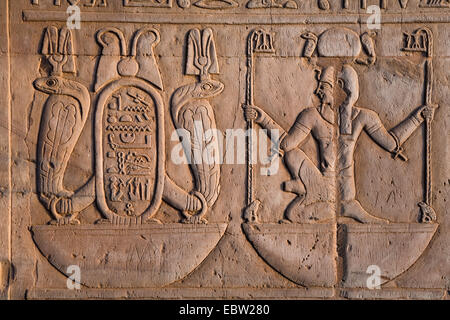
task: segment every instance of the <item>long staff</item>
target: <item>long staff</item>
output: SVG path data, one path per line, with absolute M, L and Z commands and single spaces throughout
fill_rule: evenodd
M 433 36 L 431 30 L 425 27 L 415 31 L 413 34 L 405 34 L 406 38 L 406 44 L 402 51 L 417 52 L 421 52 L 426 55 L 425 68 L 425 84 L 424 105 L 427 108 L 422 112 L 425 119 L 425 147 L 426 151 L 425 174 L 425 184 L 426 188 L 423 202 L 419 203 L 422 213 L 422 222 L 431 222 L 436 220 L 436 215 L 432 207 L 432 131 L 433 109 L 439 107 L 432 103 L 433 77 Z
M 245 104 L 251 107 L 254 103 L 254 76 L 255 72 L 254 61 L 254 53 L 274 53 L 273 38 L 271 34 L 261 29 L 256 29 L 251 32 L 248 37 L 247 48 L 247 66 L 246 89 L 246 95 Z M 248 120 L 247 157 L 247 205 L 249 206 L 253 204 L 254 200 L 254 170 L 253 147 L 253 120 Z

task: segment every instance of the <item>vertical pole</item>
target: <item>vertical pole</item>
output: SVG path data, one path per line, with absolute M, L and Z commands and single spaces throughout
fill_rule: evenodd
M 432 207 L 432 166 L 431 162 L 432 152 L 432 139 L 431 124 L 432 120 L 431 117 L 426 114 L 425 115 L 426 152 L 426 170 L 425 181 L 426 187 L 425 202 L 428 206 Z M 432 89 L 433 73 L 432 58 L 430 57 L 431 53 L 428 53 L 429 56 L 426 61 L 425 66 L 426 78 L 425 105 L 429 108 L 433 107 L 431 102 L 432 96 Z M 429 38 L 428 41 L 432 41 Z
M 254 200 L 253 180 L 254 176 L 253 153 L 252 154 L 253 146 L 253 120 L 249 120 L 248 124 L 247 149 L 247 205 L 251 205 Z M 246 86 L 247 84 L 246 103 L 248 105 L 253 105 L 254 102 L 253 89 L 254 66 L 253 61 L 253 38 L 255 34 L 254 32 L 251 32 L 248 39 L 247 48 L 247 73 Z

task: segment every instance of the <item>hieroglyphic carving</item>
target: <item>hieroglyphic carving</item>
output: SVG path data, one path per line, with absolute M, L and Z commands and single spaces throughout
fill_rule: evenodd
M 359 98 L 359 80 L 355 69 L 349 65 L 343 65 L 341 73 L 336 73 L 334 67 L 326 67 L 319 70 L 319 82 L 316 93 L 321 102 L 321 106 L 316 109 L 304 110 L 299 116 L 293 128 L 288 131 L 283 129 L 260 108 L 249 105 L 246 111 L 246 116 L 257 121 L 261 125 L 267 129 L 279 129 L 282 133 L 280 143 L 281 148 L 284 152 L 284 161 L 293 178 L 284 184 L 285 191 L 294 193 L 299 196 L 288 208 L 286 212 L 286 220 L 291 221 L 307 222 L 309 218 L 314 221 L 330 219 L 335 208 L 330 207 L 327 214 L 322 217 L 306 217 L 313 212 L 327 212 L 320 202 L 335 202 L 334 188 L 339 187 L 342 215 L 356 220 L 363 223 L 381 223 L 386 221 L 374 217 L 365 211 L 355 198 L 356 192 L 354 180 L 353 155 L 357 140 L 361 132 L 361 128 L 370 128 L 366 131 L 372 139 L 386 150 L 392 153 L 395 158 L 400 157 L 403 161 L 408 159 L 403 155 L 401 146 L 424 120 L 426 107 L 419 107 L 413 114 L 388 133 L 381 123 L 377 115 L 371 111 L 355 106 Z M 342 28 L 336 28 L 324 32 L 320 37 L 317 47 L 320 56 L 329 57 L 357 57 L 362 49 L 358 36 L 348 29 Z M 297 147 L 311 132 L 318 140 L 321 161 L 319 173 L 314 166 Z M 334 141 L 333 127 L 329 125 L 335 122 L 333 99 L 333 92 L 338 82 L 344 89 L 348 96 L 344 103 L 339 109 L 339 124 L 338 141 Z M 316 202 L 322 209 L 309 211 L 306 207 Z M 373 44 L 366 45 L 370 51 L 374 51 Z M 345 38 L 348 45 L 342 45 L 340 40 Z M 312 34 L 305 37 L 315 42 Z M 334 174 L 336 174 L 338 186 L 334 182 Z M 339 149 L 339 157 L 333 153 Z
M 159 33 L 149 29 L 143 29 L 135 33 L 131 47 L 131 57 L 127 57 L 127 47 L 125 39 L 122 32 L 115 28 L 108 28 L 100 31 L 97 35 L 97 40 L 102 48 L 102 54 L 99 60 L 96 77 L 95 90 L 99 90 L 108 80 L 120 78 L 120 74 L 130 76 L 134 76 L 145 79 L 158 88 L 163 89 L 161 78 L 156 62 L 153 51 L 155 46 L 159 43 L 160 39 Z M 138 100 L 134 102 L 143 102 Z M 112 65 L 116 67 L 111 68 Z
M 115 28 L 106 28 L 97 32 L 97 41 L 102 47 L 102 54 L 99 59 L 95 87 L 97 91 L 102 89 L 97 102 L 95 137 L 96 145 L 97 203 L 110 222 L 131 221 L 138 223 L 151 219 L 159 207 L 164 187 L 164 161 L 160 155 L 164 155 L 163 126 L 161 122 L 163 118 L 163 102 L 158 92 L 150 84 L 162 89 L 162 82 L 153 51 L 160 39 L 159 33 L 153 28 L 144 28 L 135 33 L 128 56 L 126 42 L 122 32 Z
M 346 28 L 336 28 L 325 31 L 319 36 L 309 32 L 304 33 L 300 36 L 305 40 L 303 51 L 303 56 L 307 58 L 310 62 L 317 49 L 317 55 L 320 57 L 335 56 L 337 55 L 342 56 L 355 57 L 355 62 L 368 66 L 373 65 L 376 61 L 376 55 L 374 39 L 376 32 L 370 31 L 363 33 L 360 37 L 353 31 Z M 361 49 L 363 49 L 367 57 L 363 58 L 360 57 Z
M 387 9 L 387 0 L 379 0 L 379 4 L 378 4 L 381 9 Z M 368 5 L 368 4 L 367 0 L 360 0 L 360 8 L 363 9 L 367 9 Z
M 105 151 L 104 166 L 105 170 L 104 177 L 105 181 L 108 185 L 110 192 L 106 194 L 108 206 L 116 213 L 129 216 L 140 215 L 146 208 L 154 195 L 156 182 L 155 176 L 157 168 L 156 159 L 158 159 L 156 138 L 158 133 L 156 119 L 155 104 L 151 96 L 135 87 L 118 89 L 106 102 L 107 107 L 104 113 L 106 123 L 104 139 L 108 141 L 104 147 Z M 109 141 L 119 141 L 113 145 Z M 140 96 L 136 103 L 135 96 Z
M 432 102 L 433 82 L 433 35 L 430 29 L 426 28 L 420 28 L 411 34 L 405 33 L 404 36 L 404 44 L 403 51 L 410 52 L 422 52 L 426 56 L 424 76 L 425 77 L 424 110 L 423 114 L 425 118 L 425 146 L 426 150 L 425 175 L 425 183 L 426 187 L 424 201 L 419 203 L 422 212 L 421 221 L 424 222 L 431 222 L 437 219 L 436 214 L 432 207 L 432 139 L 431 137 L 432 123 L 434 111 L 439 106 Z
M 97 0 L 91 0 L 91 2 L 84 5 L 88 7 L 93 7 L 97 5 L 97 6 L 102 7 L 107 7 L 108 3 L 107 5 L 107 0 L 99 0 L 97 4 Z
M 358 57 L 361 51 L 361 47 L 360 38 L 358 34 L 352 30 L 347 28 L 338 27 L 336 28 L 332 28 L 325 31 L 320 35 L 317 45 L 317 52 L 320 57 L 330 57 L 337 56 L 352 57 Z
M 450 1 L 448 0 L 421 0 L 419 4 L 419 7 L 428 8 L 450 8 Z
M 360 38 L 361 40 L 362 46 L 365 52 L 368 56 L 368 58 L 366 59 L 361 59 L 357 58 L 356 61 L 357 63 L 367 65 L 372 65 L 376 62 L 376 58 L 375 45 L 373 38 L 374 37 L 376 36 L 376 32 L 370 31 L 362 34 Z
M 172 0 L 164 0 L 160 1 L 156 0 L 123 0 L 123 6 L 126 7 L 160 7 L 171 8 L 172 6 Z
M 330 4 L 328 0 L 318 0 L 318 7 L 322 10 L 329 10 L 330 8 Z
M 331 6 L 329 0 L 317 0 L 318 2 L 318 7 L 322 10 L 330 10 Z M 380 0 L 378 6 L 382 9 L 387 9 L 388 4 L 388 0 Z M 341 4 L 342 9 L 349 9 L 351 0 L 342 0 L 342 6 Z M 368 5 L 368 4 L 367 0 L 360 0 L 360 8 L 363 9 L 367 9 Z M 399 0 L 402 8 L 406 8 L 408 1 L 409 0 Z
M 86 0 L 86 2 L 84 5 L 84 6 L 89 7 L 96 7 L 94 6 L 101 7 L 107 7 L 108 5 L 107 0 Z M 67 3 L 70 5 L 77 5 L 79 4 L 81 0 L 67 0 Z M 54 0 L 53 2 L 54 6 L 61 6 L 62 0 Z M 32 0 L 32 4 L 35 5 L 39 5 L 39 0 Z
M 279 8 L 294 9 L 298 9 L 298 3 L 292 0 L 261 0 L 251 0 L 247 3 L 246 7 L 250 9 L 271 8 Z
M 212 29 L 208 28 L 201 31 L 195 28 L 189 32 L 188 37 L 186 67 L 186 75 L 198 75 L 198 82 L 185 85 L 177 89 L 172 96 L 171 107 L 172 119 L 177 129 L 186 129 L 191 143 L 184 144 L 185 152 L 195 178 L 195 189 L 194 194 L 201 198 L 208 208 L 212 207 L 216 201 L 220 191 L 220 159 L 219 148 L 215 117 L 213 108 L 208 100 L 219 94 L 224 90 L 224 86 L 221 82 L 211 79 L 211 74 L 219 74 L 219 69 Z M 206 221 L 204 218 L 205 210 L 199 214 L 194 216 L 184 213 L 186 217 L 186 222 L 197 222 Z
M 41 53 L 46 57 L 46 61 L 51 65 L 50 76 L 37 79 L 34 83 L 35 89 L 49 95 L 42 114 L 37 152 L 37 179 L 39 196 L 41 201 L 51 213 L 57 224 L 72 223 L 77 223 L 76 217 L 78 213 L 93 202 L 93 194 L 86 196 L 86 192 L 91 190 L 93 186 L 92 180 L 86 186 L 77 192 L 69 191 L 64 188 L 63 181 L 68 162 L 87 119 L 90 106 L 90 96 L 86 87 L 78 82 L 64 78 L 64 73 L 74 73 L 76 70 L 72 34 L 66 27 L 59 30 L 55 27 L 49 27 L 45 29 Z M 79 197 L 80 192 L 84 196 Z
M 315 93 L 320 101 L 318 108 L 307 108 L 301 112 L 290 130 L 285 130 L 261 108 L 248 103 L 244 107 L 244 115 L 248 122 L 254 121 L 270 132 L 275 129 L 282 133 L 277 145 L 292 179 L 283 184 L 284 191 L 297 195 L 285 210 L 284 219 L 278 224 L 261 222 L 257 215 L 257 200 L 249 201 L 245 211 L 243 229 L 248 239 L 260 255 L 276 270 L 294 282 L 304 285 L 321 285 L 332 286 L 335 282 L 336 265 L 331 261 L 315 259 L 304 265 L 310 256 L 303 247 L 292 247 L 293 240 L 313 231 L 317 243 L 321 241 L 320 254 L 327 257 L 333 254 L 330 243 L 337 242 L 338 253 L 344 260 L 344 273 L 342 279 L 344 286 L 362 285 L 365 280 L 358 273 L 362 265 L 369 262 L 382 265 L 387 274 L 386 279 L 393 279 L 411 266 L 426 248 L 437 229 L 434 212 L 426 201 L 420 204 L 422 211 L 420 223 L 398 224 L 369 214 L 356 199 L 354 156 L 357 141 L 363 131 L 376 143 L 391 154 L 394 159 L 409 160 L 403 153 L 402 145 L 422 123 L 432 120 L 434 111 L 431 102 L 431 71 L 427 71 L 425 105 L 417 108 L 403 121 L 389 131 L 385 129 L 377 113 L 357 106 L 360 92 L 358 75 L 353 66 L 344 63 L 337 73 L 335 65 L 314 68 L 318 71 L 318 84 Z M 317 44 L 319 56 L 344 58 L 355 60 L 362 50 L 358 35 L 345 28 L 335 28 L 324 32 L 319 38 L 313 32 L 302 35 L 306 42 L 303 55 L 310 60 Z M 424 28 L 405 36 L 405 51 L 421 51 L 429 56 L 427 70 L 431 70 L 432 39 L 430 30 Z M 300 148 L 301 143 L 310 135 L 317 141 L 319 163 L 317 167 Z M 355 254 L 347 248 L 357 248 L 359 243 L 383 243 L 376 247 L 381 250 L 379 256 Z M 388 250 L 397 250 L 399 255 L 404 255 L 404 263 L 393 266 L 385 262 Z M 366 41 L 371 37 L 368 33 L 360 37 L 369 58 L 375 59 L 375 43 Z M 338 84 L 348 96 L 338 108 L 334 103 Z M 291 269 L 287 259 L 294 259 L 299 268 Z M 255 184 L 253 176 L 249 174 L 248 185 Z M 427 150 L 427 160 L 431 152 L 429 140 Z M 339 237 L 335 233 L 335 225 L 339 226 Z M 304 242 L 313 241 L 313 237 L 305 237 Z M 250 188 L 248 199 L 254 199 Z M 289 257 L 283 256 L 282 252 L 290 252 Z M 344 46 L 339 39 L 347 39 Z M 387 239 L 394 239 L 395 247 Z M 369 65 L 376 61 L 369 61 Z
M 306 40 L 303 50 L 303 56 L 309 59 L 311 59 L 316 49 L 318 38 L 314 33 L 311 32 L 307 32 L 303 34 L 302 33 L 301 37 Z
M 225 9 L 234 8 L 239 6 L 239 3 L 233 0 L 198 0 L 193 3 L 194 6 L 205 9 Z
M 163 200 L 186 214 L 195 212 L 206 213 L 207 204 L 203 196 L 198 194 L 190 195 L 178 186 L 165 175 L 164 157 L 164 120 L 163 101 L 158 91 L 164 88 L 153 50 L 160 40 L 159 32 L 152 28 L 144 28 L 136 31 L 128 51 L 126 40 L 122 31 L 116 28 L 104 28 L 97 33 L 97 40 L 102 48 L 97 67 L 95 89 L 100 92 L 97 103 L 95 135 L 96 153 L 97 203 L 110 223 L 121 224 L 153 222 L 160 223 L 154 216 Z M 198 224 L 202 221 L 192 221 Z
M 105 287 L 164 286 L 185 277 L 203 261 L 224 234 L 227 224 L 213 223 L 208 226 L 203 218 L 209 205 L 213 204 L 218 197 L 220 170 L 215 164 L 206 176 L 200 167 L 198 171 L 199 181 L 197 191 L 192 194 L 187 193 L 165 175 L 164 101 L 161 96 L 163 85 L 154 52 L 160 40 L 159 32 L 152 28 L 143 28 L 135 32 L 129 48 L 123 32 L 115 27 L 98 30 L 97 41 L 102 48 L 96 66 L 94 86 L 97 94 L 94 121 L 95 165 L 95 179 L 91 179 L 85 188 L 85 206 L 96 200 L 98 207 L 105 218 L 97 221 L 92 225 L 62 226 L 76 221 L 71 208 L 82 203 L 74 200 L 66 203 L 55 198 L 61 193 L 64 201 L 67 193 L 62 187 L 62 179 L 67 161 L 87 117 L 90 105 L 89 91 L 77 82 L 63 78 L 64 72 L 74 72 L 73 49 L 70 32 L 65 29 L 48 28 L 45 34 L 43 52 L 52 67 L 51 76 L 36 80 L 35 88 L 49 94 L 42 118 L 38 153 L 45 156 L 39 158 L 38 169 L 41 200 L 50 196 L 51 204 L 59 213 L 64 207 L 68 214 L 52 226 L 35 226 L 32 230 L 33 238 L 41 251 L 57 269 L 67 274 L 67 265 L 78 264 L 84 271 L 83 284 Z M 203 116 L 211 116 L 204 124 L 215 129 L 214 114 L 206 99 L 216 94 L 215 81 L 208 78 L 210 73 L 218 73 L 218 65 L 211 31 L 207 30 L 201 39 L 194 34 L 186 74 L 199 74 L 200 82 L 187 87 L 187 96 L 180 96 L 187 101 L 175 106 L 187 109 L 197 108 Z M 163 225 L 161 221 L 154 219 L 162 200 L 191 217 L 188 222 L 196 225 L 169 223 Z M 77 261 L 79 255 L 68 252 L 76 252 L 83 255 L 83 262 Z M 224 86 L 218 82 L 220 92 Z M 193 106 L 192 99 L 200 104 Z M 58 163 L 62 156 L 64 163 Z

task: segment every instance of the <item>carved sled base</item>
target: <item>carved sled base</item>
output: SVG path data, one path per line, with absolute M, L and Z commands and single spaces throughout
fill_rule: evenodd
M 243 229 L 248 239 L 259 254 L 266 262 L 281 274 L 290 280 L 298 284 L 309 287 L 322 286 L 327 287 L 331 287 L 336 284 L 336 256 L 335 252 L 336 224 L 323 223 L 323 224 L 243 224 Z
M 394 279 L 409 269 L 420 257 L 429 244 L 438 227 L 436 223 L 392 223 L 385 225 L 381 225 L 345 224 L 339 225 L 338 231 L 339 247 L 339 254 L 344 260 L 342 286 L 352 288 L 367 288 L 367 280 L 370 275 L 366 273 L 368 267 L 372 265 L 379 266 L 381 273 L 381 285 Z
M 31 231 L 34 241 L 41 252 L 54 267 L 67 276 L 67 268 L 72 265 L 79 266 L 81 271 L 81 284 L 91 288 L 104 288 L 161 287 L 182 279 L 195 269 L 210 253 L 214 249 L 226 230 L 227 224 L 221 223 L 211 223 L 207 225 L 170 224 L 162 225 L 153 224 L 136 226 L 90 225 L 64 226 L 56 226 L 46 225 L 32 227 Z

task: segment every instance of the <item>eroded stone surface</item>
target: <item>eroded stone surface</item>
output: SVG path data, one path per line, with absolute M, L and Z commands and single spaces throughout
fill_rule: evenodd
M 450 244 L 448 138 L 450 39 L 450 3 L 446 0 L 374 1 L 120 0 L 74 1 L 32 0 L 0 1 L 0 99 L 2 123 L 0 138 L 0 297 L 13 299 L 88 298 L 230 298 L 445 299 L 450 286 Z M 67 277 L 73 276 L 73 267 L 79 267 L 81 289 L 67 288 Z M 375 21 L 367 10 L 376 4 L 382 19 L 379 28 L 372 28 Z M 82 24 L 75 25 L 78 8 Z

